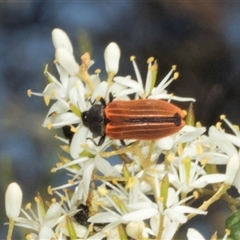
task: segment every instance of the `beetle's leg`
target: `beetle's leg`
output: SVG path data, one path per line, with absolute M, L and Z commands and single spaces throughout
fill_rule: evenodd
M 99 100 L 104 107 L 106 106 L 106 102 L 104 98 L 102 96 Z
M 109 95 L 109 102 L 112 102 L 115 97 L 114 97 L 112 92 L 110 92 Z
M 105 100 L 102 96 L 99 100 L 104 107 L 107 105 Z M 112 102 L 115 97 L 113 95 L 111 91 L 109 94 L 109 102 Z M 97 100 L 94 100 L 94 103 L 91 104 L 94 104 L 95 102 Z
M 87 99 L 87 101 L 89 101 L 91 105 L 95 105 L 93 104 L 97 101 L 96 100 L 95 98 L 93 102 L 92 103 L 91 98 Z
M 95 146 L 99 146 L 98 145 L 92 138 L 89 137 L 85 139 L 87 140 L 91 140 Z
M 105 139 L 106 135 L 105 134 L 100 137 L 102 138 L 100 138 L 98 143 L 96 143 L 93 139 L 89 137 L 88 139 L 87 137 L 87 140 L 91 140 L 94 144 L 96 146 L 101 146 L 103 143 Z
M 103 143 L 105 139 L 106 135 L 104 135 L 106 134 L 102 135 L 99 141 L 97 146 L 101 146 Z

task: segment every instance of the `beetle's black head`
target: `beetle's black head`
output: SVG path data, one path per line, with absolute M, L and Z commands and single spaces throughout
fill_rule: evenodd
M 103 105 L 95 104 L 97 105 L 93 105 L 89 110 L 82 113 L 82 121 L 84 126 L 88 127 L 91 132 L 93 133 L 94 137 L 101 136 L 103 136 L 105 131 L 105 120 L 104 111 L 104 107 Z

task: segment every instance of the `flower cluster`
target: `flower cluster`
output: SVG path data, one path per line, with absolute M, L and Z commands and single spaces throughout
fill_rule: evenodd
M 105 65 L 107 76 L 107 80 L 100 80 L 100 69 L 96 70 L 94 74 L 89 74 L 89 68 L 95 63 L 87 52 L 81 58 L 81 65 L 77 63 L 73 54 L 73 47 L 66 33 L 60 29 L 53 29 L 52 38 L 55 49 L 55 65 L 59 74 L 59 79 L 52 75 L 46 67 L 44 74 L 50 82 L 41 94 L 28 90 L 28 96 L 35 95 L 43 97 L 47 106 L 53 100 L 42 126 L 49 129 L 63 127 L 66 137 L 55 136 L 65 144 L 61 149 L 70 154 L 69 158 L 59 154 L 60 161 L 51 172 L 55 172 L 64 169 L 69 177 L 69 181 L 64 185 L 48 188 L 49 194 L 56 196 L 46 207 L 40 195 L 35 198 L 37 213 L 31 208 L 31 204 L 27 205 L 25 210 L 21 209 L 22 217 L 19 217 L 21 200 L 18 201 L 16 214 L 11 213 L 11 201 L 6 200 L 7 212 L 10 224 L 31 229 L 27 239 L 95 239 L 172 239 L 180 226 L 196 215 L 201 214 L 205 216 L 207 208 L 233 185 L 240 191 L 239 153 L 240 141 L 240 132 L 223 115 L 222 119 L 233 129 L 235 135 L 226 134 L 219 124 L 210 128 L 207 136 L 206 128 L 191 122 L 193 113 L 189 110 L 186 119 L 187 125 L 175 134 L 153 141 L 138 141 L 134 139 L 125 141 L 126 146 L 122 146 L 121 141 L 104 136 L 103 142 L 100 136 L 95 136 L 83 122 L 83 116 L 94 104 L 99 102 L 108 104 L 113 96 L 115 100 L 131 101 L 129 96 L 134 99 L 162 99 L 166 101 L 196 101 L 192 98 L 179 97 L 167 92 L 166 87 L 174 80 L 178 78 L 175 65 L 159 84 L 156 84 L 157 68 L 157 62 L 152 58 L 148 58 L 148 70 L 146 79 L 143 81 L 134 57 L 130 58 L 137 78 L 118 76 L 120 56 L 120 49 L 116 43 L 112 42 L 106 48 L 104 53 Z M 213 186 L 212 197 L 197 208 L 188 205 L 204 195 L 204 189 L 209 184 Z M 226 173 L 215 172 L 208 165 L 226 164 Z M 119 164 L 109 161 L 110 156 L 118 155 L 123 161 Z M 195 231 L 191 229 L 188 234 L 189 240 Z M 8 191 L 5 198 L 9 198 Z

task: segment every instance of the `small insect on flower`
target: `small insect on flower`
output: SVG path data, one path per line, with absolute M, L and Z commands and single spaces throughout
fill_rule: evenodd
M 101 104 L 94 104 L 89 110 L 82 113 L 82 120 L 84 125 L 93 133 L 93 137 L 101 137 L 99 141 L 96 145 L 99 146 L 104 142 L 106 136 L 107 136 L 113 139 L 123 140 L 127 139 L 144 140 L 156 140 L 173 134 L 179 131 L 185 124 L 183 118 L 185 117 L 183 111 L 176 106 L 163 100 L 149 99 L 130 100 L 126 101 L 121 100 L 111 101 L 107 106 L 104 99 L 100 99 Z M 110 99 L 114 99 L 111 96 Z

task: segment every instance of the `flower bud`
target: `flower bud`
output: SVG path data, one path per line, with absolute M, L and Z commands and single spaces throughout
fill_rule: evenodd
M 148 236 L 143 236 L 145 225 L 144 227 L 144 222 L 142 221 L 131 221 L 133 222 L 129 222 L 126 227 L 126 231 L 127 235 L 134 239 L 140 239 L 144 237 L 144 238 L 148 238 Z
M 104 54 L 106 73 L 113 72 L 115 75 L 118 71 L 119 67 L 120 53 L 120 49 L 118 45 L 114 42 L 111 42 L 106 48 Z
M 53 44 L 56 50 L 58 48 L 63 48 L 67 50 L 68 51 L 72 54 L 73 52 L 73 48 L 70 40 L 69 39 L 68 35 L 62 30 L 58 28 L 55 28 L 52 32 L 52 38 Z
M 204 237 L 196 230 L 192 228 L 189 228 L 187 234 L 187 236 L 188 240 L 199 239 L 200 240 L 204 240 Z
M 9 219 L 16 218 L 19 216 L 22 202 L 22 191 L 20 187 L 17 183 L 14 182 L 10 184 L 9 185 L 6 191 L 5 198 L 5 208 L 6 214 Z

